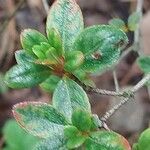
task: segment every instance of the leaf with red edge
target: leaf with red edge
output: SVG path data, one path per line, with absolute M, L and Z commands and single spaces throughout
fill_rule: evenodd
M 68 124 L 64 116 L 61 114 L 54 108 L 52 106 L 45 103 L 35 102 L 23 102 L 25 103 L 20 103 L 15 105 L 13 108 L 13 113 L 15 118 L 23 128 L 33 135 L 38 136 L 44 138 L 46 138 L 57 135 L 63 135 L 64 125 L 66 125 Z
M 112 131 L 111 132 L 109 131 L 100 131 L 92 133 L 88 139 L 86 140 L 85 144 L 86 150 L 131 150 L 131 148 L 127 140 L 122 136 Z

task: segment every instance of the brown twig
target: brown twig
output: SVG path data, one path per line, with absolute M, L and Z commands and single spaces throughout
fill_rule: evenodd
M 128 93 L 124 99 L 118 104 L 113 107 L 113 108 L 106 112 L 102 118 L 100 119 L 105 122 L 106 121 L 121 107 L 129 101 L 129 100 L 134 99 L 134 96 L 136 92 L 146 84 L 146 81 L 147 83 L 150 79 L 150 74 L 147 74 L 142 80 L 137 83 L 134 87 L 127 91 L 125 92 Z
M 88 87 L 84 88 L 86 87 L 82 87 L 88 92 L 97 93 L 97 94 L 111 96 L 115 96 L 124 97 L 124 92 L 119 92 L 111 91 L 103 89 L 94 88 Z
M 117 76 L 115 69 L 113 72 L 113 76 L 115 88 L 116 92 L 119 92 L 119 84 Z
M 42 0 L 43 6 L 47 14 L 48 14 L 49 10 L 49 6 L 48 5 L 47 0 Z

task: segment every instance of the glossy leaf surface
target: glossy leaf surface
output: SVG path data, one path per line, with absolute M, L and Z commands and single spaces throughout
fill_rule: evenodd
M 91 112 L 91 110 L 89 100 L 85 92 L 77 83 L 70 79 L 66 77 L 58 83 L 57 88 L 55 90 L 53 97 L 53 106 L 61 112 L 67 118 L 71 121 L 71 117 L 74 110 L 79 109 L 79 108 L 85 110 L 89 112 Z
M 28 62 L 33 63 L 31 62 L 35 62 L 36 59 L 37 58 L 32 56 L 28 54 L 27 54 L 25 50 L 18 50 L 20 51 L 16 51 L 15 54 L 15 58 L 17 62 L 17 64 L 23 64 Z
M 127 37 L 123 31 L 119 30 L 114 27 L 106 25 L 98 25 L 100 26 L 96 26 L 90 27 L 86 29 L 80 34 L 75 42 L 74 47 L 75 50 L 81 50 L 86 56 L 85 60 L 82 66 L 81 67 L 81 71 L 89 72 L 91 73 L 95 73 L 102 72 L 109 68 L 113 65 L 119 60 L 120 54 L 120 48 L 126 44 L 127 44 L 128 40 Z
M 13 67 L 6 73 L 5 80 L 8 86 L 12 87 L 13 88 L 23 88 L 32 87 L 37 85 L 47 79 L 50 74 L 51 73 L 50 68 L 44 66 L 31 63 L 26 63 L 28 62 L 17 65 Z
M 71 50 L 72 45 L 74 42 L 74 41 L 81 31 L 82 31 L 83 27 L 83 19 L 81 11 L 75 0 L 56 0 L 54 4 L 52 6 L 49 13 L 47 20 L 47 27 L 46 25 L 47 34 L 48 36 L 51 29 L 55 28 L 59 33 L 62 39 L 63 47 L 65 51 L 67 51 Z
M 48 138 L 40 142 L 35 146 L 33 150 L 68 150 L 66 146 L 66 142 L 63 135 L 61 136 L 59 136 L 55 135 L 54 137 L 50 138 Z
M 92 133 L 88 140 L 87 140 L 85 144 L 86 150 L 131 150 L 131 148 L 128 142 L 125 138 L 118 134 L 114 132 L 106 131 L 100 131 L 98 132 Z
M 95 26 L 92 26 L 85 29 L 81 32 L 74 44 L 74 48 L 75 50 L 79 50 L 81 51 L 88 56 L 88 55 L 93 54 L 95 53 L 93 52 L 99 51 L 101 52 L 101 56 L 105 54 L 103 53 L 107 53 L 107 49 L 118 49 L 118 47 L 123 46 L 121 45 L 127 44 L 128 40 L 127 37 L 124 32 L 109 25 L 99 25 Z
M 52 106 L 45 103 L 35 102 L 23 102 L 25 103 L 20 103 L 14 106 L 13 108 L 13 112 L 15 119 L 19 122 L 22 127 L 30 133 L 36 136 L 38 136 L 44 138 L 52 137 L 56 135 L 63 135 L 64 124 L 65 125 L 67 125 L 67 122 L 64 116 L 61 114 L 54 108 Z

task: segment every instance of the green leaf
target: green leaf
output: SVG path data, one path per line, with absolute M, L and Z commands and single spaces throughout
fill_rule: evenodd
M 64 130 L 64 134 L 67 140 L 68 139 L 69 139 L 78 134 L 81 134 L 79 130 L 74 126 L 65 126 Z
M 48 38 L 50 45 L 56 49 L 57 51 L 58 56 L 60 56 L 64 55 L 64 51 L 63 50 L 61 37 L 58 31 L 55 30 L 57 29 L 51 28 L 53 29 L 49 30 L 48 34 Z
M 25 103 L 20 103 L 14 106 L 13 108 L 13 112 L 15 119 L 19 122 L 22 127 L 23 128 L 33 135 L 38 136 L 44 138 L 53 137 L 58 135 L 62 136 L 63 135 L 64 125 L 67 125 L 68 123 L 63 115 L 61 114 L 54 108 L 52 106 L 45 103 L 35 102 L 23 102 Z
M 111 24 L 114 28 L 115 27 L 124 31 L 125 33 L 127 30 L 127 28 L 125 23 L 122 19 L 116 18 L 115 18 L 109 21 L 110 26 Z
M 73 112 L 72 117 L 72 124 L 76 127 L 81 131 L 89 131 L 91 128 L 92 122 L 91 118 L 92 118 L 90 113 L 80 109 L 77 109 Z
M 83 71 L 91 73 L 95 73 L 102 72 L 113 66 L 119 60 L 120 54 L 120 48 L 127 43 L 128 40 L 127 37 L 123 31 L 115 28 L 111 26 L 107 25 L 98 25 L 100 26 L 95 26 L 88 28 L 87 28 L 80 34 L 75 42 L 74 46 L 74 50 L 79 50 L 83 52 L 86 56 L 85 60 L 81 67 L 80 66 L 81 71 Z
M 84 62 L 80 68 L 80 70 L 86 72 L 94 74 L 101 74 L 109 69 L 114 67 L 117 63 L 120 57 L 120 50 L 112 49 L 106 49 L 108 50 L 104 52 L 102 57 L 98 59 L 88 58 L 86 58 Z
M 25 50 L 20 50 L 15 52 L 15 57 L 18 65 L 19 64 L 23 64 L 27 62 L 31 62 L 29 63 L 35 62 L 36 58 L 28 54 L 27 54 Z
M 150 128 L 147 129 L 143 132 L 142 133 L 140 136 L 140 137 L 138 141 L 138 150 L 149 150 L 150 148 Z
M 100 55 L 103 56 L 105 52 L 106 53 L 107 53 L 107 49 L 113 48 L 117 49 L 121 46 L 125 44 L 127 44 L 128 40 L 126 35 L 124 32 L 109 25 L 95 25 L 97 26 L 92 26 L 87 28 L 82 31 L 76 40 L 74 44 L 74 50 L 79 50 L 83 52 L 84 54 L 88 55 L 93 54 L 98 51 L 102 54 Z
M 51 137 L 44 140 L 40 142 L 35 146 L 33 150 L 68 150 L 66 147 L 66 142 L 63 136 L 59 136 L 55 135 L 54 137 Z
M 138 61 L 137 61 L 140 68 L 144 73 L 150 73 L 150 56 L 142 56 L 138 58 Z
M 83 29 L 84 28 L 83 21 L 83 17 L 80 9 L 75 0 L 56 0 L 56 1 L 52 6 L 49 13 L 47 20 L 46 31 L 47 29 L 47 35 L 49 35 L 49 31 L 50 33 L 52 29 L 56 29 L 59 33 L 61 37 L 63 45 L 64 50 L 67 51 L 71 50 L 73 44 L 76 38 Z
M 53 62 L 54 62 L 58 63 L 59 61 L 59 56 L 57 50 L 53 47 L 49 48 L 50 49 L 46 52 L 46 56 L 48 59 L 49 60 Z
M 7 72 L 5 77 L 5 81 L 9 87 L 14 88 L 24 88 L 31 87 L 35 86 L 39 84 L 48 78 L 51 72 L 51 70 L 47 67 L 44 66 L 31 63 L 29 63 L 25 62 L 27 63 L 17 65 L 13 67 Z
M 45 42 L 43 42 L 39 45 L 34 45 L 32 49 L 33 53 L 40 59 L 42 59 L 40 60 L 46 59 L 46 53 L 51 47 L 51 45 Z
M 49 43 L 48 42 L 48 41 L 44 35 L 43 35 L 39 32 L 35 30 L 31 29 L 28 29 L 24 30 L 21 34 L 21 42 L 23 49 L 24 49 L 30 54 L 34 56 L 35 56 L 33 52 L 32 51 L 33 46 L 35 45 L 39 45 L 43 42 Z
M 50 77 L 40 84 L 40 87 L 46 91 L 49 92 L 54 92 L 55 88 L 56 88 L 58 83 L 61 79 L 60 77 L 53 75 L 50 76 Z
M 66 144 L 68 149 L 72 149 L 77 148 L 83 144 L 86 139 L 86 136 L 83 136 L 82 134 L 76 127 L 72 126 L 66 126 L 64 130 L 64 133 L 67 140 L 67 143 Z
M 41 48 L 43 48 L 39 45 L 34 45 L 36 46 L 33 46 L 32 50 L 35 55 L 40 59 L 45 59 L 46 57 L 45 53 L 43 52 Z
M 65 69 L 66 70 L 70 72 L 74 71 L 76 69 L 82 64 L 84 60 L 84 56 L 82 52 L 80 51 L 70 51 L 72 52 L 67 52 L 65 56 L 65 60 L 66 62 L 64 67 Z
M 39 140 L 33 136 L 27 133 L 19 126 L 15 120 L 9 120 L 9 122 L 8 120 L 4 126 L 3 131 L 3 132 L 5 143 L 6 145 L 4 149 L 11 150 L 20 150 L 21 147 L 21 150 L 31 150 L 34 146 Z
M 53 106 L 63 114 L 67 119 L 71 121 L 71 117 L 74 110 L 79 109 L 79 108 L 85 110 L 89 112 L 91 112 L 91 108 L 90 105 L 89 100 L 85 92 L 77 83 L 70 79 L 66 77 L 58 83 L 57 87 L 53 95 Z
M 139 12 L 135 12 L 131 14 L 128 19 L 128 27 L 130 31 L 135 31 L 137 29 L 140 19 L 140 17 L 141 13 Z
M 98 132 L 93 132 L 90 136 L 86 141 L 85 144 L 86 150 L 131 150 L 131 148 L 128 142 L 125 138 L 120 135 L 116 133 L 111 131 L 112 132 L 108 131 L 96 131 Z

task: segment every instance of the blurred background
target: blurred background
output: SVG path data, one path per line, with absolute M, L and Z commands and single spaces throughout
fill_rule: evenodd
M 32 28 L 37 30 L 45 34 L 46 10 L 47 7 L 44 7 L 42 0 L 0 0 L 0 148 L 3 144 L 2 128 L 5 122 L 10 118 L 12 118 L 12 114 L 11 109 L 13 105 L 19 102 L 26 101 L 38 101 L 51 102 L 51 96 L 47 93 L 43 92 L 39 87 L 37 87 L 30 89 L 22 89 L 17 90 L 9 88 L 5 85 L 3 77 L 6 71 L 16 63 L 14 56 L 14 51 L 21 49 L 20 40 L 20 33 L 23 29 L 28 28 Z M 129 139 L 132 144 L 137 138 L 139 133 L 143 130 L 149 126 L 150 120 L 150 91 L 147 87 L 143 87 L 136 95 L 135 101 L 130 102 L 122 108 L 114 115 L 109 119 L 108 124 L 110 128 L 122 134 Z M 76 0 L 82 9 L 85 23 L 85 26 L 88 26 L 96 24 L 108 24 L 109 20 L 115 17 L 118 17 L 122 19 L 126 22 L 130 14 L 136 10 L 137 2 L 136 0 Z M 138 56 L 137 52 L 132 51 L 125 56 L 116 67 L 116 72 L 119 83 L 120 88 L 126 88 L 136 84 L 143 76 L 143 75 L 136 63 L 136 59 Z M 140 25 L 141 35 L 141 40 L 142 46 L 141 53 L 145 55 L 150 55 L 150 0 L 144 0 L 143 9 L 143 15 L 142 20 Z M 89 94 L 90 100 L 92 107 L 93 112 L 101 116 L 111 107 L 117 103 L 121 99 L 108 96 L 103 96 L 95 94 Z M 100 76 L 94 76 L 92 77 L 98 87 L 102 89 L 114 90 L 115 89 L 112 71 L 108 71 Z M 130 46 L 133 42 L 133 34 L 132 32 L 127 34 L 130 40 Z M 54 1 L 55 0 L 47 0 L 49 8 Z

